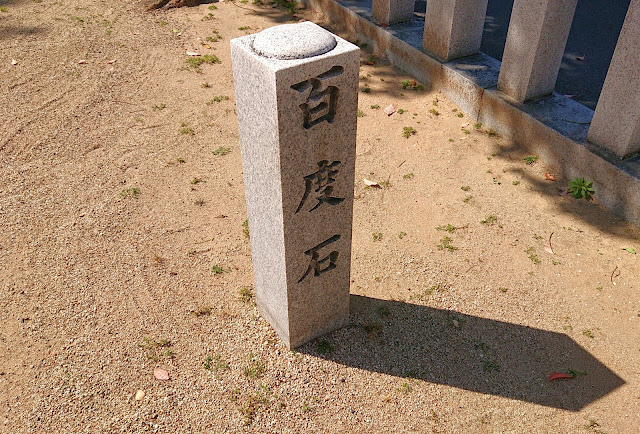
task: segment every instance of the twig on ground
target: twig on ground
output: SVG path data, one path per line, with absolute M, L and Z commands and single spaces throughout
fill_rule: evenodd
M 618 271 L 618 266 L 616 266 L 612 272 L 611 275 L 610 279 L 612 284 L 615 285 L 617 284 L 613 281 L 614 277 L 619 277 L 618 276 L 620 275 L 620 271 L 614 276 L 614 272 L 615 273 L 617 269 Z

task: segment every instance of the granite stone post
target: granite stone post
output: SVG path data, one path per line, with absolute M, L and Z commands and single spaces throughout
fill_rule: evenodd
M 631 156 L 640 150 L 640 26 L 640 0 L 632 0 L 629 7 L 610 65 L 588 133 L 588 140 L 606 147 L 620 157 Z
M 310 22 L 275 26 L 256 34 L 232 39 L 231 49 L 250 236 L 258 309 L 290 349 L 294 348 L 348 323 L 356 127 L 359 48 Z
M 577 0 L 515 0 L 510 21 L 498 82 L 498 88 L 519 103 L 539 97 L 550 95 L 554 89 L 576 7 Z
M 415 0 L 373 0 L 372 5 L 372 15 L 380 22 L 389 25 L 412 20 L 414 14 Z
M 475 54 L 480 50 L 488 0 L 429 0 L 427 4 L 423 38 L 423 48 L 441 60 L 447 61 Z

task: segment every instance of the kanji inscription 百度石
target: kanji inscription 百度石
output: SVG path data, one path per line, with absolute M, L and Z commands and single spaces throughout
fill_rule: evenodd
M 303 115 L 303 125 L 305 129 L 309 129 L 314 126 L 324 121 L 332 123 L 335 117 L 339 92 L 338 87 L 332 85 L 326 86 L 325 81 L 338 76 L 344 72 L 343 66 L 334 66 L 329 70 L 317 76 L 292 85 L 291 88 L 302 94 L 307 93 L 305 102 L 300 105 Z
M 317 202 L 308 212 L 314 211 L 321 205 L 325 203 L 334 206 L 340 204 L 345 198 L 332 196 L 334 187 L 331 185 L 336 181 L 335 177 L 339 171 L 338 166 L 342 163 L 339 161 L 334 161 L 330 164 L 328 160 L 323 160 L 317 163 L 318 170 L 304 177 L 305 183 L 305 191 L 295 212 L 298 213 L 303 207 L 311 195 Z
M 336 261 L 339 255 L 339 251 L 331 251 L 328 255 L 321 259 L 319 259 L 320 255 L 319 249 L 320 250 L 340 239 L 340 235 L 335 235 L 333 236 L 305 252 L 305 255 L 310 256 L 311 258 L 309 265 L 305 273 L 298 281 L 298 283 L 302 282 L 307 276 L 313 273 L 313 276 L 318 277 L 323 273 L 336 268 Z M 324 265 L 328 262 L 328 265 Z

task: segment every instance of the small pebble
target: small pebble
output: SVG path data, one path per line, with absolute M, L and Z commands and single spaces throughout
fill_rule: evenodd
M 142 390 L 138 390 L 135 395 L 135 400 L 137 401 L 141 401 L 145 396 L 145 392 Z

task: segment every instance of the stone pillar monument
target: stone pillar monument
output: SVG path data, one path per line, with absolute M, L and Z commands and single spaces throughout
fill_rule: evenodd
M 258 308 L 290 349 L 348 323 L 356 126 L 359 48 L 310 22 L 275 26 L 256 34 L 232 39 L 231 48 L 251 245 Z

